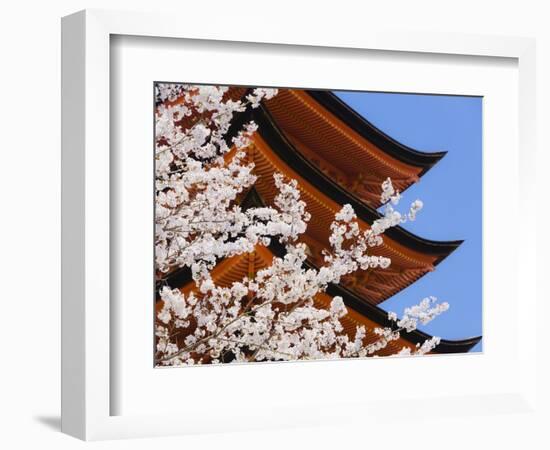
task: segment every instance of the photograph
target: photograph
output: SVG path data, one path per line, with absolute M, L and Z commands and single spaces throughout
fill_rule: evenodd
M 236 363 L 328 360 L 351 358 L 416 356 L 482 352 L 482 96 L 218 85 L 158 81 L 153 86 L 154 148 L 154 195 L 154 218 L 153 305 L 154 367 L 166 367 Z

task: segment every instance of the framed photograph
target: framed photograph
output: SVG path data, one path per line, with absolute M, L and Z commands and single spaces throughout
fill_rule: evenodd
M 534 193 L 534 41 L 522 38 L 388 32 L 380 29 L 328 36 L 313 25 L 310 32 L 248 29 L 215 31 L 191 24 L 184 28 L 169 15 L 94 11 L 83 11 L 63 18 L 62 287 L 62 430 L 87 440 L 318 425 L 365 424 L 389 429 L 410 416 L 437 419 L 442 436 L 452 428 L 452 420 L 501 414 L 536 415 L 536 332 L 529 314 L 537 308 L 534 269 L 536 241 L 534 233 L 511 239 L 510 216 L 535 221 L 537 212 L 523 203 Z
M 482 183 L 481 176 L 481 97 L 315 90 L 305 89 L 204 85 L 157 82 L 155 88 L 155 335 L 154 362 L 157 367 L 212 364 L 324 360 L 328 359 L 458 353 L 481 349 L 481 212 Z M 448 153 L 444 152 L 421 152 L 401 144 L 368 121 L 348 104 L 372 116 L 385 110 L 396 127 L 407 118 L 410 129 L 419 134 L 423 123 L 429 123 L 428 132 L 436 146 L 447 135 L 454 154 L 442 177 L 418 183 Z M 469 236 L 464 240 L 433 241 L 411 233 L 409 225 L 424 207 L 416 197 L 405 212 L 397 211 L 414 183 L 432 191 L 439 182 L 449 187 L 435 190 L 443 209 L 428 217 L 427 233 L 443 235 L 453 228 Z M 413 296 L 413 284 L 420 290 L 439 290 L 464 299 L 441 330 L 466 334 L 466 339 L 451 340 L 430 336 L 420 330 L 449 309 L 449 304 L 429 295 L 400 314 L 383 309 Z M 420 281 L 463 245 L 463 249 L 447 264 L 448 277 L 428 277 L 424 287 Z M 465 176 L 470 180 L 466 187 L 459 181 Z M 405 113 L 407 107 L 422 114 Z M 465 194 L 471 201 L 460 202 Z

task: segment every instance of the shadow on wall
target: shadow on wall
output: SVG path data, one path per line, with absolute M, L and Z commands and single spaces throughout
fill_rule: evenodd
M 49 428 L 54 431 L 61 431 L 61 420 L 60 416 L 55 416 L 51 415 L 53 416 L 35 416 L 34 419 L 37 422 L 48 428 Z

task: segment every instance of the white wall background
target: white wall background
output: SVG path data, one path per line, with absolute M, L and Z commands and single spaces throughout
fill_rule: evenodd
M 465 0 L 453 2 L 414 0 L 313 2 L 299 1 L 182 0 L 176 1 L 73 0 L 45 1 L 20 0 L 2 4 L 0 12 L 1 114 L 0 165 L 1 206 L 0 225 L 1 300 L 4 306 L 0 328 L 2 347 L 0 381 L 0 447 L 8 449 L 27 448 L 82 448 L 85 444 L 59 433 L 60 259 L 60 17 L 83 8 L 91 8 L 174 11 L 181 16 L 182 28 L 188 20 L 202 20 L 206 26 L 232 14 L 236 17 L 229 26 L 246 26 L 248 21 L 277 21 L 282 27 L 303 26 L 313 20 L 327 23 L 327 33 L 332 32 L 331 23 L 339 21 L 360 29 L 374 23 L 387 23 L 389 27 L 413 30 L 470 32 L 474 33 L 529 36 L 538 37 L 538 116 L 539 168 L 549 167 L 549 143 L 547 127 L 550 122 L 550 12 L 545 10 L 545 1 Z M 301 445 L 329 448 L 351 445 L 366 449 L 369 439 L 364 437 L 375 430 L 348 430 L 327 428 L 261 433 L 187 437 L 152 440 L 105 442 L 90 444 L 97 448 L 148 448 L 161 445 L 209 448 L 296 448 Z M 498 436 L 487 436 L 482 428 L 457 418 L 457 434 L 444 443 L 426 442 L 426 448 L 463 448 L 467 445 L 500 448 L 544 448 L 548 443 L 520 433 L 513 417 L 500 417 L 503 433 Z M 403 422 L 403 434 L 408 435 L 429 424 Z M 388 449 L 400 444 L 400 430 L 388 436 Z M 540 246 L 548 250 L 548 238 L 539 235 Z M 541 192 L 540 205 L 546 210 L 547 197 Z M 541 256 L 538 271 L 546 280 Z M 539 181 L 546 171 L 540 169 Z M 540 189 L 549 190 L 541 182 Z

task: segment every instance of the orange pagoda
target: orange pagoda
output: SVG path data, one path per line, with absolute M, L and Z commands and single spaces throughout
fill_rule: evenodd
M 322 252 L 328 243 L 330 226 L 336 214 L 344 204 L 352 205 L 363 230 L 381 215 L 376 211 L 380 204 L 381 184 L 389 176 L 395 188 L 402 192 L 416 182 L 444 156 L 446 152 L 426 153 L 412 149 L 387 136 L 330 92 L 295 89 L 280 89 L 278 94 L 255 109 L 250 109 L 235 118 L 229 134 L 233 135 L 252 119 L 258 124 L 258 130 L 253 136 L 246 158 L 254 163 L 257 182 L 242 200 L 243 206 L 271 205 L 276 193 L 272 174 L 278 172 L 297 181 L 302 196 L 312 217 L 302 241 L 308 246 L 308 267 L 319 267 L 323 261 Z M 361 270 L 345 278 L 337 285 L 330 285 L 325 293 L 319 294 L 315 300 L 319 306 L 327 307 L 334 296 L 342 296 L 349 312 L 341 320 L 347 332 L 353 335 L 357 325 L 364 325 L 369 331 L 376 327 L 391 326 L 386 313 L 378 305 L 430 272 L 460 245 L 463 241 L 433 241 L 415 235 L 400 227 L 394 227 L 385 232 L 383 244 L 372 253 L 392 258 L 390 268 Z M 274 256 L 282 256 L 285 250 L 275 241 L 269 248 L 258 246 L 253 253 L 230 258 L 219 262 L 212 272 L 213 279 L 220 285 L 228 285 L 269 265 Z M 404 347 L 413 348 L 432 336 L 417 330 L 410 333 L 403 333 L 401 338 L 379 352 L 380 356 L 392 354 Z M 466 353 L 481 340 L 481 336 L 462 340 L 442 340 L 433 353 Z M 182 269 L 169 275 L 162 283 L 186 292 L 194 288 L 189 271 Z M 247 88 L 231 88 L 226 95 L 236 99 L 246 95 Z M 379 338 L 372 332 L 366 337 L 373 342 Z

